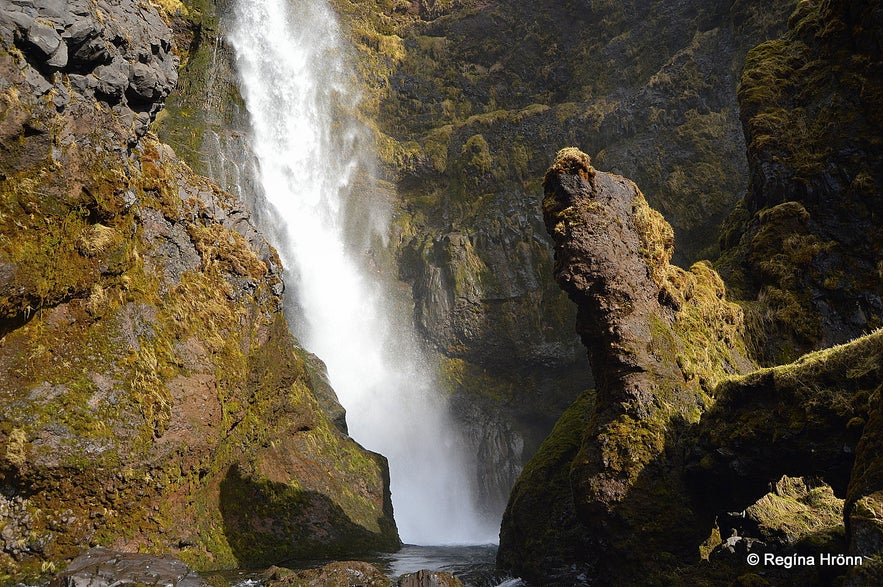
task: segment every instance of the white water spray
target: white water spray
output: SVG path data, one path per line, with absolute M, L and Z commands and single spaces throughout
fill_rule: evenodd
M 306 347 L 326 362 L 331 382 L 347 412 L 350 432 L 357 441 L 389 458 L 393 502 L 400 535 L 407 544 L 496 543 L 497 527 L 483 519 L 474 502 L 473 464 L 466 455 L 445 403 L 433 389 L 433 380 L 411 332 L 394 332 L 382 286 L 349 247 L 354 224 L 362 234 L 355 239 L 363 244 L 386 232 L 382 214 L 365 214 L 367 193 L 354 193 L 354 178 L 370 167 L 363 152 L 367 134 L 352 115 L 357 102 L 336 17 L 324 0 L 241 0 L 237 2 L 231 40 L 236 53 L 246 103 L 251 119 L 255 154 L 260 165 L 260 183 L 271 210 L 267 216 L 278 218 L 279 249 L 304 322 L 299 333 Z M 360 218 L 354 223 L 352 203 L 359 202 Z

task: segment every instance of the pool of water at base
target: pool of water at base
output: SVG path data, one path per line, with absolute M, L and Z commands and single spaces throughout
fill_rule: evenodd
M 406 545 L 396 553 L 385 553 L 352 558 L 373 564 L 386 574 L 394 578 L 423 569 L 449 572 L 456 576 L 463 582 L 465 587 L 523 587 L 524 583 L 519 579 L 500 572 L 495 569 L 496 545 L 438 546 L 424 546 Z M 256 587 L 262 584 L 259 571 L 236 571 L 219 574 L 234 587 Z M 334 561 L 326 560 L 291 561 L 277 565 L 297 570 L 317 567 Z

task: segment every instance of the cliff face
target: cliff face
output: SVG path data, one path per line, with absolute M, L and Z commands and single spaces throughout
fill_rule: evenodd
M 20 2 L 0 8 L 0 343 L 0 510 L 3 518 L 0 573 L 15 576 L 52 569 L 91 543 L 127 550 L 173 551 L 200 568 L 263 564 L 284 558 L 398 546 L 384 459 L 361 448 L 337 429 L 316 401 L 314 361 L 295 346 L 282 313 L 278 257 L 257 232 L 240 202 L 194 173 L 145 129 L 176 81 L 171 31 L 152 7 L 137 2 Z
M 404 2 L 333 0 L 344 29 L 348 31 L 363 90 L 362 113 L 374 130 L 383 181 L 376 187 L 397 205 L 390 250 L 396 275 L 410 286 L 416 323 L 440 355 L 441 369 L 462 422 L 476 432 L 472 441 L 486 466 L 481 478 L 498 477 L 485 491 L 492 502 L 509 489 L 520 467 L 568 404 L 592 384 L 580 344 L 571 332 L 576 310 L 550 279 L 553 263 L 538 204 L 539 179 L 558 145 L 581 144 L 607 169 L 628 170 L 675 227 L 683 260 L 716 254 L 716 226 L 746 189 L 748 173 L 734 87 L 747 48 L 782 31 L 792 1 L 742 1 L 724 5 L 686 0 L 674 2 L 505 2 Z M 159 120 L 158 131 L 195 169 L 207 173 L 227 189 L 248 185 L 248 165 L 227 155 L 246 152 L 242 107 L 223 31 L 229 1 L 183 1 L 186 11 L 169 11 L 188 48 L 182 56 L 182 91 L 171 95 L 167 118 Z
M 879 259 L 883 258 L 883 230 L 880 219 L 883 154 L 880 132 L 882 123 L 879 105 L 883 99 L 883 64 L 878 38 L 883 26 L 883 11 L 877 2 L 810 2 L 802 2 L 790 19 L 788 35 L 760 45 L 749 53 L 739 88 L 741 116 L 747 140 L 751 181 L 748 194 L 732 216 L 721 242 L 726 251 L 721 268 L 738 298 L 752 301 L 746 306 L 759 357 L 769 364 L 791 360 L 804 352 L 840 343 L 881 325 L 883 306 L 883 275 Z
M 804 356 L 794 363 L 721 379 L 719 369 L 734 363 L 708 353 L 712 374 L 696 413 L 680 435 L 667 414 L 678 414 L 667 381 L 680 397 L 694 397 L 679 353 L 657 343 L 656 323 L 672 309 L 653 263 L 663 249 L 630 233 L 639 207 L 610 206 L 617 199 L 606 175 L 593 172 L 579 152 L 562 152 L 546 177 L 548 228 L 556 243 L 556 278 L 579 307 L 579 326 L 594 370 L 611 374 L 600 378 L 593 406 L 575 404 L 525 470 L 513 493 L 501 532 L 500 563 L 537 580 L 550 573 L 569 584 L 583 574 L 603 584 L 634 583 L 638 575 L 659 577 L 659 584 L 748 584 L 762 580 L 783 584 L 876 584 L 880 577 L 880 459 L 878 455 L 881 330 L 844 345 Z M 747 196 L 732 215 L 721 240 L 726 252 L 720 263 L 732 295 L 745 298 L 746 342 L 753 355 L 768 363 L 783 363 L 807 349 L 829 345 L 876 327 L 880 293 L 879 112 L 880 47 L 871 38 L 880 31 L 878 3 L 801 2 L 783 39 L 762 44 L 749 53 L 738 93 L 747 140 L 751 183 Z M 862 565 L 784 573 L 765 567 L 763 580 L 744 561 L 746 553 L 772 551 L 818 557 L 821 553 L 842 552 L 865 557 Z M 554 503 L 542 508 L 540 478 L 560 479 L 562 469 L 570 471 L 569 484 L 553 483 Z M 736 322 L 715 311 L 699 322 L 713 329 Z M 525 551 L 524 535 L 548 537 L 541 547 Z M 652 444 L 654 428 L 670 433 L 669 441 Z M 625 469 L 615 457 L 619 445 L 631 466 Z M 662 349 L 648 358 L 641 347 Z M 676 331 L 675 341 L 690 334 Z
M 537 429 L 525 424 L 544 413 L 543 434 L 563 407 L 591 384 L 577 339 L 571 335 L 575 309 L 549 279 L 553 265 L 537 199 L 541 190 L 538 180 L 559 145 L 581 144 L 608 170 L 628 170 L 674 226 L 683 260 L 715 254 L 717 225 L 744 192 L 748 174 L 734 88 L 746 49 L 782 30 L 791 3 L 623 2 L 360 2 L 336 0 L 343 24 L 349 27 L 365 86 L 365 117 L 374 121 L 382 169 L 399 203 L 393 240 L 401 277 L 412 286 L 417 324 L 441 355 L 458 404 L 474 420 L 490 421 L 503 412 L 505 425 L 526 439 L 527 455 L 536 444 Z

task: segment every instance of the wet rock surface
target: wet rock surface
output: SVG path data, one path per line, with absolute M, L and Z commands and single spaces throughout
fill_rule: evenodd
M 421 570 L 415 573 L 410 573 L 402 576 L 398 579 L 397 586 L 400 587 L 463 587 L 463 583 L 457 578 L 450 573 L 444 572 L 425 570 Z
M 462 581 L 450 573 L 438 571 L 422 570 L 402 575 L 395 582 L 376 567 L 368 563 L 359 561 L 338 561 L 315 568 L 297 571 L 278 567 L 271 567 L 261 576 L 269 587 L 463 587 Z
M 71 561 L 66 570 L 52 579 L 49 587 L 109 587 L 113 585 L 140 585 L 162 587 L 205 587 L 209 584 L 179 559 L 141 554 L 117 552 L 101 547 L 91 549 Z

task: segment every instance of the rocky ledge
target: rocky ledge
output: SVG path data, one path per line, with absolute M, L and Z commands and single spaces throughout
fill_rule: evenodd
M 35 96 L 49 95 L 54 106 L 61 110 L 76 98 L 95 99 L 116 110 L 120 117 L 139 134 L 145 133 L 149 123 L 176 84 L 178 58 L 172 53 L 172 32 L 156 11 L 146 3 L 79 0 L 15 0 L 0 7 L 0 37 L 8 48 L 18 50 L 31 67 L 23 70 Z M 59 76 L 63 76 L 64 83 L 57 83 Z

